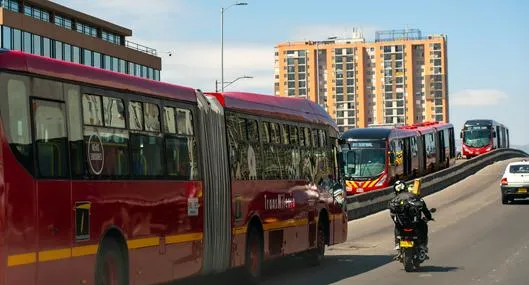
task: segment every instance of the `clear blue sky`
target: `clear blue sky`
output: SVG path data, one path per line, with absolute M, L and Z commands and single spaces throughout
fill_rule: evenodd
M 323 39 L 327 36 L 348 36 L 353 27 L 361 27 L 367 39 L 373 39 L 375 30 L 386 29 L 418 28 L 425 34 L 446 34 L 448 38 L 448 61 L 450 108 L 451 121 L 459 130 L 465 119 L 478 118 L 492 118 L 504 123 L 511 129 L 511 141 L 515 144 L 529 144 L 529 8 L 529 0 L 514 1 L 470 0 L 458 1 L 379 1 L 375 2 L 340 0 L 326 2 L 311 0 L 300 1 L 270 0 L 248 0 L 248 6 L 230 8 L 225 14 L 225 78 L 231 80 L 242 75 L 252 75 L 254 79 L 241 80 L 231 86 L 232 90 L 243 90 L 273 94 L 273 48 L 278 42 L 308 39 L 315 40 Z M 148 1 L 110 0 L 57 0 L 57 2 L 130 28 L 134 31 L 133 40 L 146 44 L 161 51 L 173 51 L 173 57 L 162 52 L 163 63 L 162 80 L 207 90 L 213 90 L 215 80 L 220 78 L 220 7 L 225 7 L 235 2 L 204 0 L 152 0 Z

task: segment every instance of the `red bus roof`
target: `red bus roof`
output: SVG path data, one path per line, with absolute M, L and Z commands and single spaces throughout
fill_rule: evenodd
M 205 93 L 216 97 L 225 108 L 251 114 L 267 116 L 288 120 L 299 121 L 306 121 L 314 123 L 327 124 L 337 129 L 337 125 L 325 110 L 315 103 L 309 100 L 301 98 L 291 98 L 244 92 L 225 92 L 223 93 Z
M 450 123 L 448 123 L 433 121 L 426 121 L 428 122 L 415 123 L 415 124 L 398 127 L 396 128 L 403 129 L 412 130 L 416 130 L 422 133 L 427 133 L 435 131 L 437 129 L 444 129 L 454 126 Z
M 67 62 L 17 51 L 10 51 L 4 50 L 0 52 L 0 69 L 9 70 L 51 77 L 83 83 L 104 87 L 129 91 L 135 93 L 146 94 L 166 98 L 191 102 L 196 102 L 196 96 L 195 89 L 137 77 L 129 75 L 74 63 Z

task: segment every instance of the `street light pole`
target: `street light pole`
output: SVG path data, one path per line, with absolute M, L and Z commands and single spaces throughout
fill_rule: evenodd
M 223 50 L 224 40 L 224 13 L 225 11 L 233 6 L 244 6 L 249 4 L 245 2 L 238 2 L 231 5 L 226 8 L 221 7 L 221 90 L 223 93 L 224 89 L 224 62 L 224 54 Z
M 224 41 L 223 37 L 224 31 L 224 12 L 225 10 L 222 6 L 221 11 L 221 89 L 222 93 L 224 90 L 223 86 L 224 78 L 224 70 L 223 66 L 224 62 L 223 53 L 223 49 Z
M 232 84 L 241 79 L 250 79 L 254 77 L 250 76 L 245 76 L 247 75 L 239 77 L 232 81 L 228 82 L 223 82 L 223 88 L 227 87 Z M 226 83 L 228 84 L 224 86 L 224 83 Z

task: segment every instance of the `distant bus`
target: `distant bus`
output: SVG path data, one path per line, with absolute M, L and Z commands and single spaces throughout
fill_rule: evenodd
M 509 129 L 502 124 L 493 120 L 482 120 L 477 119 L 473 120 L 467 120 L 464 124 L 464 126 L 460 134 L 462 141 L 462 156 L 466 158 L 471 158 L 491 151 L 494 149 L 509 148 L 510 144 L 509 139 Z
M 343 153 L 345 186 L 348 195 L 360 194 L 388 187 L 397 180 L 401 179 L 405 180 L 419 177 L 449 167 L 455 163 L 456 154 L 455 147 L 454 130 L 452 124 L 433 122 L 393 128 L 371 128 L 351 129 L 340 136 L 340 145 Z
M 105 70 L 14 51 L 0 50 L 0 252 L 0 284 L 159 284 L 192 276 L 211 274 L 238 267 L 243 268 L 250 282 L 258 280 L 264 261 L 287 255 L 302 253 L 311 264 L 319 264 L 327 245 L 344 242 L 347 237 L 347 214 L 322 182 L 338 179 L 336 158 L 338 129 L 331 117 L 318 105 L 308 100 L 247 93 L 205 94 L 199 90 L 131 76 Z

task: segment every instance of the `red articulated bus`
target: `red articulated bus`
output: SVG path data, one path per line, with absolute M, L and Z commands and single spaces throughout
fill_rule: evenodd
M 330 117 L 317 105 L 306 100 L 283 98 L 247 93 L 205 94 L 197 90 L 19 52 L 1 50 L 0 55 L 0 210 L 0 284 L 154 284 L 199 275 L 211 274 L 242 266 L 251 281 L 258 279 L 263 261 L 290 254 L 305 253 L 308 261 L 318 264 L 324 253 L 324 246 L 344 242 L 347 236 L 347 217 L 343 207 L 323 185 L 331 179 L 337 179 L 337 127 Z
M 491 151 L 495 149 L 509 148 L 509 129 L 502 124 L 492 120 L 467 120 L 465 123 L 460 135 L 462 142 L 462 156 L 465 158 L 471 158 Z
M 346 132 L 339 138 L 343 154 L 345 186 L 348 195 L 359 194 L 389 187 L 397 180 L 405 180 L 419 177 L 454 165 L 456 156 L 453 126 L 448 123 L 428 122 L 390 128 L 369 128 L 353 129 Z

